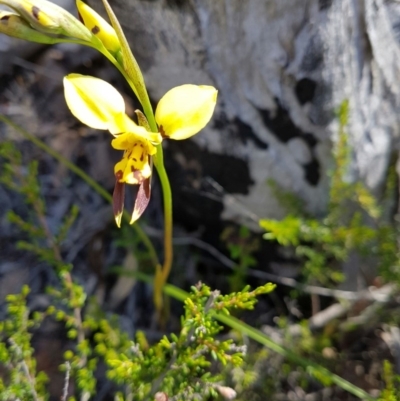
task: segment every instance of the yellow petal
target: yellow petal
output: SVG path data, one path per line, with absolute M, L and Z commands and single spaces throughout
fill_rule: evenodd
M 131 133 L 124 133 L 112 140 L 112 147 L 117 150 L 125 150 L 132 149 L 136 142 L 137 144 L 138 142 L 138 138 L 134 135 Z
M 121 174 L 118 173 L 122 172 L 122 175 L 125 170 L 127 165 L 128 159 L 125 157 L 123 157 L 123 159 L 114 165 L 114 173 L 117 178 L 118 176 L 118 182 L 122 182 L 122 178 L 123 178 Z
M 78 74 L 70 74 L 64 78 L 64 92 L 67 104 L 73 115 L 83 123 L 93 128 L 106 130 L 114 119 L 114 116 L 125 112 L 125 106 L 123 98 L 115 88 L 107 82 L 97 78 L 89 76 L 85 76 Z
M 135 130 L 136 128 L 136 124 L 124 113 L 126 112 L 121 112 L 113 115 L 109 123 L 108 129 L 112 135 L 117 136 L 122 133 L 131 132 Z
M 113 135 L 117 136 L 122 133 L 132 133 L 143 140 L 148 141 L 155 145 L 161 144 L 162 140 L 160 133 L 156 133 L 149 131 L 144 127 L 138 125 L 133 121 L 124 113 L 118 113 L 110 122 L 108 128 Z
M 185 139 L 194 135 L 200 131 L 211 119 L 216 103 L 217 95 L 217 91 L 214 87 L 210 86 L 183 85 L 174 88 L 167 92 L 158 103 L 155 115 L 156 121 L 160 128 L 160 132 L 167 137 L 178 140 Z
M 76 2 L 79 13 L 82 19 L 85 26 L 95 35 L 100 39 L 106 49 L 113 53 L 117 53 L 121 47 L 119 40 L 113 27 L 105 20 L 94 10 L 81 0 L 77 0 Z

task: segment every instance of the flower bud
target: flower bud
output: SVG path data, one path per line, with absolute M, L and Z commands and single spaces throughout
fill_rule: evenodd
M 211 86 L 200 86 L 187 84 L 173 88 L 163 96 L 157 106 L 155 114 L 155 118 L 160 130 L 161 135 L 168 138 L 179 140 L 188 138 L 194 135 L 204 128 L 211 118 L 215 108 L 218 90 Z
M 19 16 L 19 15 L 12 12 L 4 11 L 0 10 L 0 32 L 9 36 L 34 42 L 47 44 L 51 44 L 55 42 L 56 38 L 49 36 L 34 29 Z
M 227 400 L 232 400 L 236 398 L 237 394 L 235 390 L 231 388 L 226 386 L 222 386 L 218 385 L 216 388 L 223 398 Z
M 168 401 L 168 397 L 166 393 L 164 392 L 157 392 L 154 396 L 154 401 Z
M 43 0 L 0 0 L 0 4 L 3 4 L 13 9 L 28 23 L 34 28 L 41 32 L 65 36 L 71 38 L 91 42 L 93 37 L 90 31 L 78 20 L 74 16 L 64 9 L 49 1 Z
M 103 44 L 105 48 L 114 54 L 118 53 L 120 51 L 121 47 L 119 40 L 115 31 L 113 27 L 105 20 L 94 10 L 81 0 L 77 0 L 76 3 L 80 17 L 85 26 L 95 35 L 98 37 Z

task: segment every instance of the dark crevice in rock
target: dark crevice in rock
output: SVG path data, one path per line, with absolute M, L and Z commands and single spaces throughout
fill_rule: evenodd
M 240 194 L 249 194 L 249 187 L 253 184 L 248 165 L 244 160 L 228 155 L 215 154 L 201 148 L 193 141 L 169 141 L 166 150 L 165 162 L 169 175 L 174 196 L 174 220 L 183 224 L 189 229 L 196 229 L 200 225 L 212 225 L 219 221 L 223 208 L 222 200 L 225 193 Z M 213 182 L 220 186 L 223 190 L 214 187 Z
M 297 137 L 302 138 L 308 145 L 312 153 L 314 148 L 317 143 L 317 139 L 310 133 L 305 133 L 293 123 L 288 112 L 280 105 L 278 100 L 276 98 L 277 106 L 278 106 L 274 116 L 272 118 L 270 111 L 265 109 L 258 109 L 259 112 L 266 126 L 281 142 L 286 143 L 290 140 Z M 307 182 L 314 186 L 318 184 L 320 178 L 319 163 L 315 156 L 311 162 L 303 166 Z
M 261 149 L 268 149 L 268 144 L 259 138 L 254 131 L 251 126 L 236 117 L 233 121 L 233 123 L 236 127 L 236 130 L 238 135 L 242 142 L 242 143 L 246 144 L 248 139 L 249 140 L 253 141 L 256 146 Z
M 277 99 L 275 99 L 277 104 L 276 112 L 272 115 L 273 113 L 266 109 L 258 109 L 261 117 L 265 125 L 281 142 L 286 143 L 291 139 L 298 137 L 304 138 L 308 144 L 310 140 L 304 137 L 309 137 L 310 133 L 305 133 L 293 123 L 287 110 L 282 107 Z
M 307 143 L 310 148 L 314 148 L 318 142 L 318 141 L 313 134 L 309 133 L 304 133 L 302 137 L 306 143 Z
M 213 118 L 214 128 L 218 130 L 227 130 L 234 138 L 238 138 L 242 144 L 246 145 L 248 141 L 252 141 L 258 148 L 263 149 L 268 149 L 269 146 L 266 142 L 259 138 L 251 126 L 243 121 L 237 117 L 231 121 L 227 119 L 225 113 L 221 113 L 220 116 Z
M 172 9 L 180 9 L 184 8 L 188 6 L 188 4 L 187 0 L 166 0 L 166 6 Z
M 322 10 L 327 9 L 331 7 L 333 3 L 333 0 L 319 0 L 319 9 Z
M 320 164 L 317 159 L 314 158 L 312 161 L 304 165 L 303 166 L 305 174 L 305 178 L 308 183 L 313 186 L 317 186 L 319 182 L 320 178 Z
M 300 104 L 304 104 L 313 100 L 315 93 L 317 85 L 315 81 L 308 78 L 304 78 L 300 80 L 296 84 L 295 88 L 295 92 L 298 100 Z

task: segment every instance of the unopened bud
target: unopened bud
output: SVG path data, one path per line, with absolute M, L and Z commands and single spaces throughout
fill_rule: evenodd
M 4 11 L 0 11 L 0 32 L 9 36 L 34 42 L 47 44 L 51 44 L 55 42 L 55 38 L 47 35 L 38 31 L 34 29 L 19 16 L 19 15 L 12 12 Z
M 168 401 L 168 397 L 166 393 L 164 392 L 157 392 L 154 397 L 154 401 Z
M 237 394 L 235 390 L 229 387 L 225 386 L 216 386 L 217 391 L 219 392 L 221 396 L 227 400 L 232 400 L 236 398 Z
M 80 17 L 85 26 L 96 36 L 98 37 L 103 44 L 105 48 L 114 54 L 118 53 L 120 51 L 121 47 L 119 40 L 115 31 L 113 27 L 94 10 L 81 0 L 77 0 L 76 3 Z
M 91 33 L 82 23 L 66 10 L 49 1 L 43 0 L 0 0 L 0 4 L 3 4 L 13 9 L 28 23 L 34 28 L 40 32 L 66 36 L 67 37 L 90 42 L 92 41 L 93 37 Z

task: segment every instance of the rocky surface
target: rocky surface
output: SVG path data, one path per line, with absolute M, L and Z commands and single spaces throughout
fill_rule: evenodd
M 348 130 L 353 148 L 353 162 L 349 179 L 362 177 L 369 187 L 379 192 L 383 183 L 393 143 L 398 133 L 398 118 L 395 110 L 399 101 L 399 48 L 397 38 L 397 24 L 400 11 L 398 3 L 379 0 L 351 1 L 284 0 L 243 2 L 239 0 L 223 2 L 209 0 L 173 1 L 131 1 L 115 0 L 112 4 L 124 27 L 135 54 L 142 66 L 152 99 L 156 102 L 170 87 L 187 82 L 215 85 L 219 90 L 218 110 L 212 124 L 193 140 L 202 152 L 221 157 L 223 161 L 208 169 L 202 162 L 201 157 L 189 160 L 183 145 L 172 144 L 174 161 L 184 169 L 190 164 L 198 170 L 202 180 L 209 177 L 223 188 L 232 187 L 232 191 L 221 193 L 224 217 L 255 226 L 257 217 L 281 217 L 284 213 L 266 182 L 272 179 L 305 201 L 309 211 L 317 215 L 322 214 L 326 207 L 328 184 L 326 174 L 330 167 L 330 153 L 337 129 L 335 111 L 346 98 L 350 103 L 350 125 Z M 1 36 L 0 41 L 0 73 L 9 72 L 12 64 L 37 52 L 38 46 Z M 73 9 L 72 1 L 64 0 L 62 6 Z M 92 6 L 101 10 L 100 3 Z M 241 181 L 236 186 L 232 181 Z

